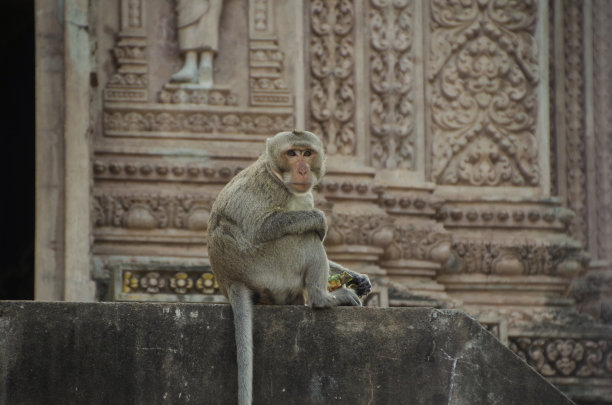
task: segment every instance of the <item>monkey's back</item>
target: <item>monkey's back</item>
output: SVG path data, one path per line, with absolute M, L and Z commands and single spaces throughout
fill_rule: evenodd
M 285 206 L 290 195 L 280 180 L 271 173 L 266 166 L 264 159 L 260 159 L 236 175 L 220 192 L 212 207 L 208 229 L 208 251 L 212 270 L 220 285 L 222 291 L 226 296 L 227 286 L 234 280 L 242 280 L 249 279 L 255 276 L 254 271 L 255 259 L 271 257 L 279 257 L 270 243 L 255 243 L 256 233 L 267 216 L 281 207 Z

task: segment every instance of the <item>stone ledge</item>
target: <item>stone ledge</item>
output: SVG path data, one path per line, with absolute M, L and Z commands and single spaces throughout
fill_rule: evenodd
M 573 404 L 566 397 L 502 345 L 473 319 L 458 311 L 423 308 L 338 308 L 330 310 L 314 310 L 299 306 L 274 307 L 258 306 L 255 311 L 255 351 L 254 404 L 453 404 L 457 405 L 500 404 Z M 233 404 L 236 397 L 236 367 L 231 309 L 227 305 L 140 303 L 72 303 L 0 302 L 0 405 L 55 403 L 68 404 L 181 404 L 186 403 Z

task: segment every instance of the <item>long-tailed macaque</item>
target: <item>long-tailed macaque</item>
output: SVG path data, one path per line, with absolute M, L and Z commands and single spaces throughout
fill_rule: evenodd
M 359 296 L 369 293 L 371 285 L 367 276 L 352 272 L 337 264 L 329 261 L 322 243 L 328 227 L 323 212 L 314 208 L 311 190 L 325 173 L 322 142 L 313 133 L 295 130 L 291 132 L 282 132 L 267 140 L 265 153 L 253 164 L 234 177 L 219 194 L 212 208 L 209 224 L 209 254 L 212 270 L 218 281 L 222 292 L 227 296 L 233 309 L 238 361 L 238 405 L 250 405 L 252 398 L 252 308 L 254 303 L 283 305 L 306 303 L 315 308 L 326 308 L 339 305 L 360 306 Z M 356 284 L 356 289 L 341 288 L 329 293 L 328 288 L 328 276 L 346 271 Z

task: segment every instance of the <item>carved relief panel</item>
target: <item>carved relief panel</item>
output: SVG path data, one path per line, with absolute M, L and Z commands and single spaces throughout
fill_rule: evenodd
M 456 2 L 436 0 L 429 3 L 430 23 L 427 76 L 431 101 L 429 117 L 432 143 L 431 177 L 437 184 L 447 185 L 537 187 L 548 183 L 545 158 L 547 149 L 542 150 L 542 132 L 538 122 L 549 118 L 542 108 L 541 89 L 548 84 L 542 80 L 539 67 L 542 63 L 537 27 L 546 24 L 544 2 L 498 1 L 472 1 Z
M 410 0 L 397 1 L 381 0 L 371 0 L 369 4 L 368 17 L 369 47 L 369 72 L 371 93 L 369 102 L 370 124 L 370 149 L 371 165 L 377 168 L 400 169 L 415 169 L 416 148 L 415 141 L 416 136 L 414 102 L 415 92 L 414 87 L 417 80 L 414 64 L 414 1 Z

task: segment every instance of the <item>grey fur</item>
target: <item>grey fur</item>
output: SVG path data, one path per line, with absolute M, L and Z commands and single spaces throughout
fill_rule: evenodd
M 296 194 L 273 172 L 282 174 L 288 171 L 279 156 L 288 147 L 306 147 L 316 151 L 316 159 L 311 166 L 314 183 L 324 174 L 324 156 L 321 141 L 312 132 L 282 132 L 267 140 L 266 152 L 257 161 L 234 177 L 219 194 L 212 208 L 208 229 L 209 241 L 208 248 L 212 269 L 223 293 L 228 297 L 234 313 L 238 362 L 239 405 L 251 405 L 252 391 L 252 302 L 282 305 L 304 302 L 304 296 L 311 307 L 324 308 L 341 305 L 361 306 L 355 290 L 342 288 L 330 293 L 327 289 L 330 269 L 334 272 L 349 271 L 338 264 L 328 261 L 322 242 L 327 229 L 324 214 L 313 207 L 311 192 Z M 369 293 L 370 283 L 366 275 L 350 272 L 357 281 L 362 293 Z

